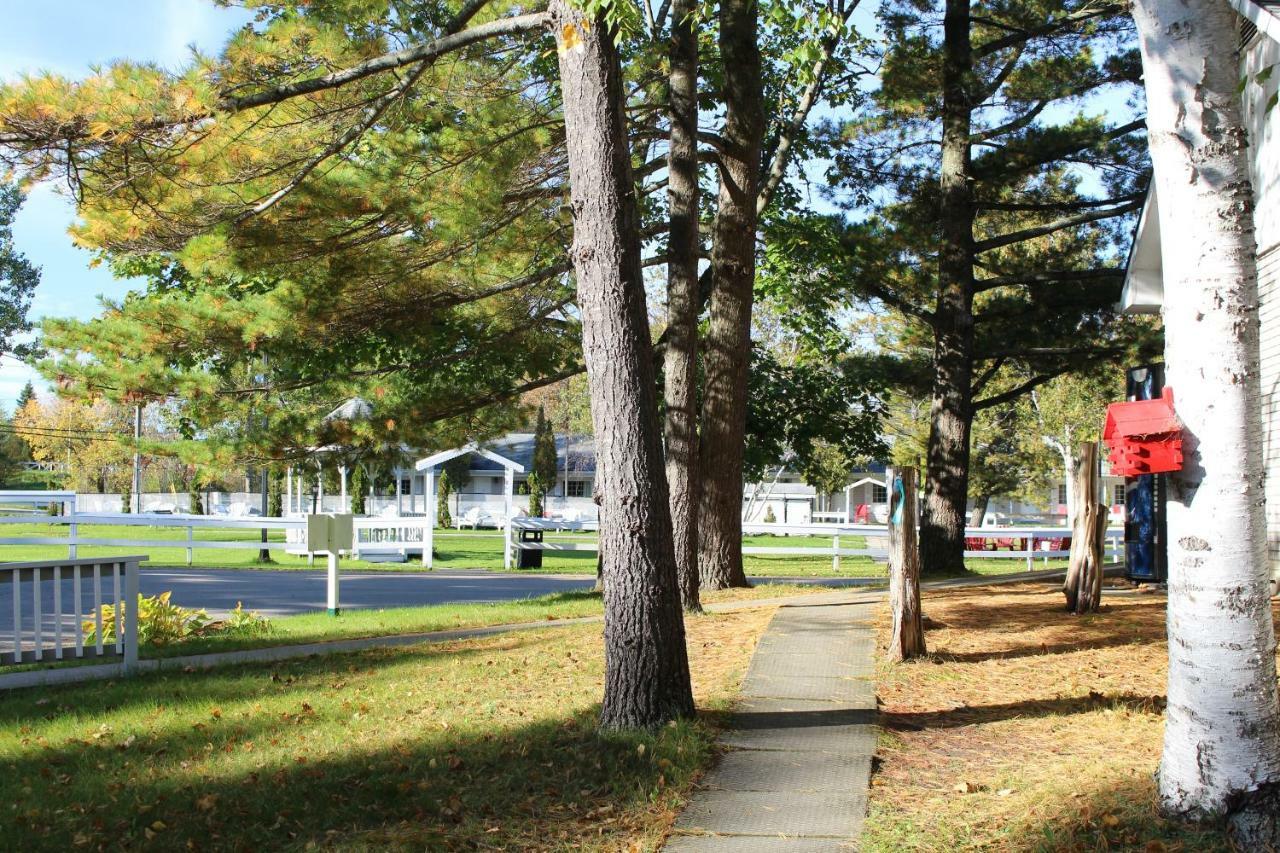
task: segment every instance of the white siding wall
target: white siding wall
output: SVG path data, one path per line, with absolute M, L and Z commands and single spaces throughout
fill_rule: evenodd
M 1249 131 L 1252 159 L 1252 177 L 1256 202 L 1255 221 L 1259 255 L 1258 260 L 1260 307 L 1261 404 L 1265 447 L 1267 516 L 1269 548 L 1274 572 L 1280 564 L 1280 129 L 1277 125 L 1277 106 L 1267 110 L 1267 102 L 1280 83 L 1280 75 L 1273 74 L 1265 84 L 1255 83 L 1256 74 L 1280 62 L 1280 44 L 1264 36 L 1257 36 L 1242 57 L 1242 74 L 1248 77 L 1242 96 L 1245 122 Z

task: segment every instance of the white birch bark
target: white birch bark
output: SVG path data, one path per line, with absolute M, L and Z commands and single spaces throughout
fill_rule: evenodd
M 1280 765 L 1274 631 L 1270 607 L 1263 503 L 1256 265 L 1252 192 L 1239 102 L 1236 19 L 1225 0 L 1134 0 L 1133 12 L 1139 31 L 1148 104 L 1149 140 L 1159 198 L 1163 253 L 1167 376 L 1185 432 L 1185 468 L 1169 480 L 1169 680 L 1164 749 L 1158 776 L 1161 801 L 1166 812 L 1198 819 L 1230 815 L 1238 838 L 1250 850 L 1276 841 L 1274 808 Z

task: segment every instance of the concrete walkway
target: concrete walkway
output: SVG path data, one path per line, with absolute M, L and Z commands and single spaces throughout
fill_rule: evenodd
M 664 848 L 671 853 L 805 851 L 854 850 L 865 816 L 872 758 L 876 747 L 876 702 L 873 683 L 874 635 L 871 623 L 877 596 L 832 603 L 826 602 L 806 601 L 780 607 L 754 653 L 742 690 L 743 697 L 721 742 L 729 750 L 707 776 L 676 824 L 676 831 Z

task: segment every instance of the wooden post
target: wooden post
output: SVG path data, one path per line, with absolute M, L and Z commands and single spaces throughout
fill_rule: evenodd
M 1109 518 L 1109 509 L 1098 501 L 1098 445 L 1094 442 L 1083 442 L 1080 447 L 1077 464 L 1073 473 L 1075 505 L 1072 512 L 1074 520 L 1068 570 L 1063 588 L 1068 611 L 1081 614 L 1099 610 L 1102 587 L 1103 542 Z
M 888 534 L 889 540 L 890 602 L 892 617 L 892 635 L 888 652 L 891 660 L 900 661 L 923 655 L 926 651 L 920 599 L 920 562 L 917 534 L 918 516 L 915 483 L 916 471 L 912 468 L 891 468 L 887 478 L 889 505 Z

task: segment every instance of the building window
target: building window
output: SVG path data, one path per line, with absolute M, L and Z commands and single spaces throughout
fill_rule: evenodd
M 872 496 L 871 503 L 888 503 L 887 486 L 875 485 L 873 483 L 871 492 Z
M 571 480 L 567 482 L 567 497 L 585 497 L 587 484 L 584 480 Z
M 1126 498 L 1126 488 L 1125 484 L 1115 484 L 1113 488 L 1114 496 L 1113 505 L 1124 505 Z
M 412 494 L 412 479 L 403 479 L 401 482 L 401 494 L 408 495 Z
M 1057 504 L 1067 504 L 1067 488 L 1066 484 L 1059 484 L 1057 487 Z

